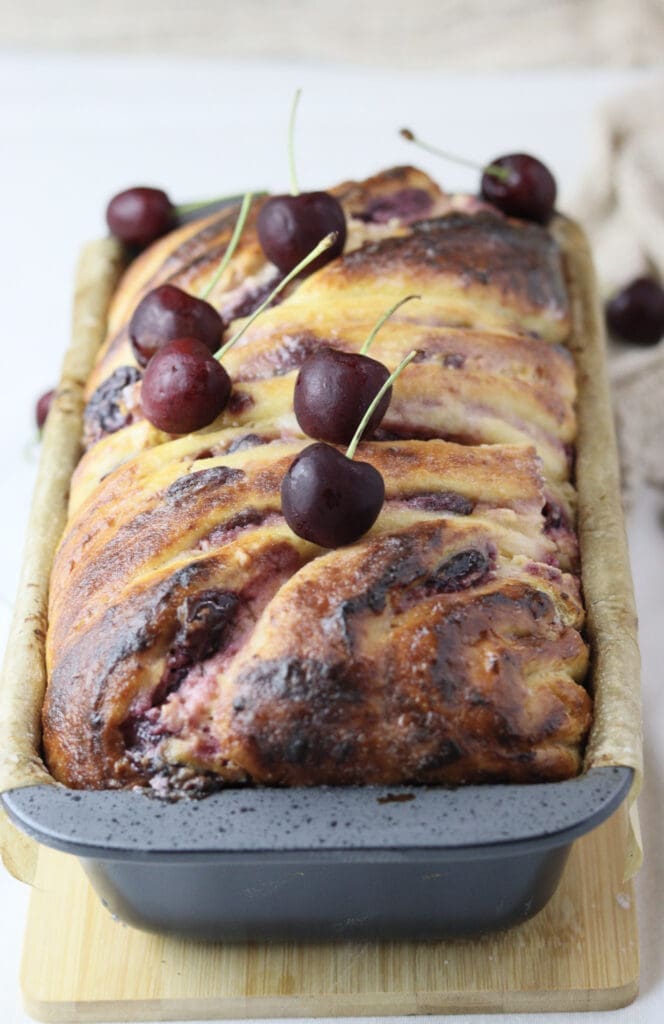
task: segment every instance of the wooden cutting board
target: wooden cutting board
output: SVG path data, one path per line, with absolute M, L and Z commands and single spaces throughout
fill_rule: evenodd
M 23 956 L 22 983 L 27 1012 L 43 1021 L 134 1021 L 286 1016 L 324 1016 L 455 1013 L 467 1011 L 501 1012 L 609 1009 L 629 1004 L 638 990 L 638 939 L 633 885 L 622 882 L 626 821 L 622 808 L 607 824 L 575 844 L 560 887 L 550 904 L 532 920 L 505 933 L 471 941 L 316 944 L 205 944 L 145 934 L 114 921 L 99 903 L 76 859 L 43 848 L 30 906 Z

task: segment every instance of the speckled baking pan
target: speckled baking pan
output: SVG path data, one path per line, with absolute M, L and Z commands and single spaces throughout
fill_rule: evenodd
M 81 857 L 91 881 L 111 912 L 139 928 L 172 931 L 203 939 L 436 937 L 466 935 L 504 928 L 529 918 L 543 907 L 556 889 L 573 840 L 603 822 L 627 794 L 633 777 L 631 769 L 605 767 L 570 781 L 529 786 L 387 789 L 383 787 L 221 791 L 205 799 L 167 804 L 132 792 L 74 792 L 61 787 L 33 786 L 6 794 L 3 799 L 14 821 L 38 841 Z
M 80 857 L 96 889 L 114 914 L 141 928 L 167 930 L 202 938 L 331 937 L 429 937 L 472 934 L 506 927 L 535 914 L 553 894 L 573 840 L 603 822 L 628 794 L 635 797 L 642 773 L 635 614 L 620 506 L 618 471 L 605 371 L 602 332 L 591 262 L 584 238 L 575 226 L 558 217 L 553 227 L 565 254 L 574 321 L 571 343 L 579 371 L 578 521 L 591 648 L 595 715 L 582 776 L 562 783 L 434 788 L 227 789 L 200 800 L 165 803 L 136 792 L 73 792 L 55 783 L 41 763 L 39 724 L 44 685 L 43 649 L 47 587 L 53 552 L 64 525 L 68 480 L 78 457 L 83 386 L 105 329 L 106 312 L 123 257 L 113 241 L 94 243 L 84 251 L 77 286 L 73 342 L 46 431 L 23 574 L 0 692 L 0 790 L 9 816 L 29 837 Z M 631 867 L 638 863 L 638 848 L 633 842 Z

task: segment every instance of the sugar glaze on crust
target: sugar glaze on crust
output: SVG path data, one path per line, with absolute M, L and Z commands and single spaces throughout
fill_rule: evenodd
M 304 281 L 256 322 L 226 363 L 236 386 L 235 401 L 214 424 L 192 436 L 173 440 L 155 430 L 140 416 L 140 382 L 128 350 L 125 326 L 138 296 L 161 280 L 192 286 L 213 270 L 233 218 L 217 218 L 164 239 L 136 262 L 116 296 L 107 341 L 89 385 L 88 448 L 73 482 L 70 523 L 58 552 L 51 590 L 47 655 L 50 680 L 44 712 L 44 742 L 52 774 L 73 787 L 148 786 L 161 793 L 202 792 L 223 784 L 279 784 L 518 781 L 565 778 L 578 772 L 592 706 L 582 683 L 587 664 L 573 527 L 574 367 L 564 345 L 570 322 L 560 255 L 548 232 L 476 208 L 468 198 L 446 197 L 418 171 L 403 169 L 338 190 L 349 219 L 349 245 L 343 256 Z M 306 444 L 292 415 L 292 387 L 301 361 L 321 343 L 356 351 L 379 313 L 410 290 L 423 296 L 403 309 L 377 338 L 372 353 L 392 367 L 413 346 L 419 356 L 399 383 L 381 433 L 359 451 L 384 474 L 388 500 L 373 530 L 355 545 L 328 553 L 292 535 L 278 507 L 280 480 L 293 455 Z M 214 300 L 221 309 L 243 285 L 266 274 L 251 226 Z M 103 408 L 114 429 L 106 429 L 94 408 Z

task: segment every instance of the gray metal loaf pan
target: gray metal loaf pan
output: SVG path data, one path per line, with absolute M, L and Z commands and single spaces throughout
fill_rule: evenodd
M 1 798 L 14 823 L 41 843 L 78 856 L 103 902 L 114 915 L 138 928 L 170 932 L 205 940 L 423 938 L 468 936 L 509 927 L 535 915 L 554 894 L 573 841 L 606 820 L 628 794 L 633 774 L 630 768 L 600 767 L 569 781 L 545 784 L 468 786 L 455 789 L 432 787 L 277 789 L 228 789 L 201 799 L 166 803 L 139 792 L 89 792 L 44 785 L 12 790 Z
M 294 789 L 252 788 L 222 790 L 203 799 L 167 803 L 137 791 L 74 791 L 49 783 L 12 789 L 1 798 L 16 825 L 43 844 L 78 856 L 110 912 L 139 928 L 172 932 L 203 939 L 332 938 L 345 939 L 464 936 L 506 928 L 537 914 L 555 891 L 573 841 L 603 823 L 627 795 L 635 775 L 631 767 L 592 767 L 576 778 L 554 783 L 458 787 L 361 787 Z M 627 718 L 622 736 L 636 735 L 637 700 L 615 706 L 612 700 L 622 680 L 627 687 L 638 677 L 635 619 L 620 507 L 617 464 L 605 372 L 601 320 L 588 249 L 577 228 L 560 218 L 555 223 L 568 264 L 575 327 L 571 343 L 580 371 L 578 476 L 579 525 L 586 604 L 592 611 L 587 633 L 593 653 L 592 693 L 602 696 L 603 721 Z M 587 571 L 610 562 L 610 575 Z M 589 764 L 599 754 L 591 735 Z M 598 748 L 606 764 L 613 752 L 605 746 Z M 592 440 L 601 437 L 601 451 Z

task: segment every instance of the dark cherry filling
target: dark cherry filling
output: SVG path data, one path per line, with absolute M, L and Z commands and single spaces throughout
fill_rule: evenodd
M 295 369 L 299 369 L 308 357 L 321 348 L 322 342 L 316 335 L 306 332 L 302 332 L 294 335 L 286 335 L 279 344 L 261 353 L 254 359 L 242 368 L 235 380 L 243 382 L 259 380 L 284 375 Z
M 193 457 L 198 461 L 205 460 L 231 454 L 268 443 L 269 438 L 252 433 L 240 436 L 233 441 L 226 447 L 221 443 L 214 446 L 202 449 Z
M 431 197 L 425 190 L 411 187 L 407 187 L 388 195 L 378 197 L 371 201 L 364 211 L 352 214 L 354 218 L 367 223 L 386 223 L 395 218 L 407 223 L 425 217 L 432 211 L 433 201 Z
M 228 447 L 227 454 L 231 454 L 235 452 L 252 448 L 267 443 L 267 439 L 256 434 L 250 433 L 232 442 L 232 444 Z
M 487 553 L 474 548 L 459 552 L 443 562 L 426 582 L 425 586 L 429 590 L 436 593 L 452 593 L 467 589 L 480 583 L 485 579 L 492 567 L 492 560 Z
M 241 294 L 222 308 L 221 313 L 226 324 L 234 319 L 250 316 L 277 286 L 283 278 L 283 274 L 277 273 L 265 283 L 253 289 Z M 283 298 L 283 294 L 280 294 L 270 303 L 270 307 L 278 305 Z
M 87 447 L 99 440 L 104 436 L 117 431 L 132 422 L 133 414 L 121 397 L 124 389 L 140 380 L 142 375 L 138 368 L 131 366 L 120 366 L 95 391 L 87 404 L 84 414 L 84 441 Z
M 170 693 L 174 691 L 192 666 L 208 659 L 220 649 L 227 638 L 227 633 L 235 618 L 239 607 L 238 595 L 230 591 L 207 590 L 186 598 L 178 608 L 178 629 L 167 656 L 165 670 L 152 698 L 153 708 L 162 704 Z
M 231 540 L 241 532 L 251 527 L 256 527 L 270 521 L 282 518 L 278 509 L 267 509 L 260 510 L 250 507 L 233 516 L 225 522 L 213 528 L 207 536 L 203 537 L 199 543 L 199 547 L 206 545 L 212 547 L 218 546 Z
M 352 642 L 352 633 L 351 624 L 354 617 L 367 611 L 378 614 L 383 611 L 391 594 L 397 599 L 402 599 L 404 592 L 410 593 L 410 586 L 421 578 L 425 570 L 416 552 L 412 551 L 412 544 L 398 544 L 399 558 L 386 566 L 380 576 L 364 591 L 344 600 L 331 616 L 332 620 L 341 624 L 344 636 L 347 641 Z
M 422 441 L 435 440 L 442 440 L 463 445 L 477 445 L 482 443 L 482 438 L 472 434 L 461 434 L 443 431 L 434 431 L 428 430 L 422 425 L 403 423 L 399 430 L 390 429 L 382 426 L 378 427 L 374 432 L 372 439 L 376 441 L 395 441 L 418 440 Z
M 553 614 L 553 604 L 550 597 L 542 592 L 529 589 L 522 601 L 524 605 L 536 620 Z
M 228 412 L 232 415 L 237 415 L 249 409 L 254 403 L 254 398 L 246 392 L 234 389 L 231 394 L 227 407 Z
M 466 497 L 455 492 L 430 492 L 407 496 L 400 499 L 410 507 L 427 512 L 449 512 L 459 515 L 469 515 L 473 512 L 475 505 L 473 501 Z
M 142 756 L 147 752 L 155 748 L 164 734 L 164 729 L 159 723 L 159 707 L 153 707 L 140 714 L 130 714 L 121 725 L 120 730 L 126 750 L 133 761 L 137 752 Z
M 216 466 L 186 474 L 171 484 L 165 492 L 164 497 L 166 501 L 178 503 L 185 498 L 190 499 L 196 494 L 213 487 L 220 487 L 238 482 L 243 479 L 245 475 L 242 470 L 223 466 Z
M 449 440 L 450 438 L 446 435 L 442 435 L 438 432 L 427 430 L 426 428 L 404 423 L 402 428 L 395 430 L 379 426 L 373 433 L 372 440 L 379 441 L 425 440 L 444 439 Z
M 459 369 L 463 367 L 467 358 L 462 354 L 458 353 L 447 353 L 443 359 L 443 365 L 447 368 Z
M 546 533 L 551 533 L 561 529 L 565 530 L 569 530 L 570 526 L 565 512 L 559 504 L 549 499 L 545 504 L 543 508 L 543 514 L 545 521 L 545 526 L 544 528 Z
M 227 640 L 237 614 L 240 602 L 238 595 L 232 592 L 211 589 L 186 597 L 177 609 L 177 622 L 174 636 L 166 658 L 166 664 L 160 680 L 152 695 L 150 707 L 131 712 L 121 726 L 121 731 L 128 754 L 132 760 L 144 762 L 147 757 L 155 759 L 156 749 L 167 730 L 160 721 L 161 707 L 170 694 L 174 692 L 192 667 L 216 654 Z

